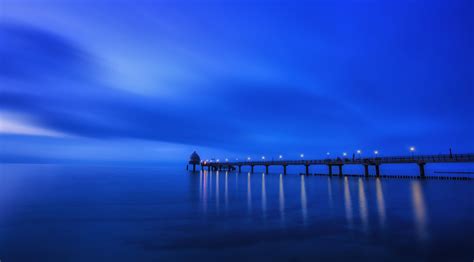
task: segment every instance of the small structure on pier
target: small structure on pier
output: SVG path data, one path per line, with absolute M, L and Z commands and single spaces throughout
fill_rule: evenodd
M 197 171 L 196 170 L 196 165 L 199 165 L 201 162 L 201 160 L 199 156 L 195 150 L 191 155 L 190 158 L 189 162 L 187 163 L 193 165 L 193 172 Z M 189 169 L 188 165 L 187 167 L 187 171 Z

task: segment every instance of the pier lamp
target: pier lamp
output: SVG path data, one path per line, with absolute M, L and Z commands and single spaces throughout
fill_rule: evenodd
M 347 156 L 347 153 L 345 152 L 343 152 L 343 156 Z
M 216 162 L 219 162 L 221 160 L 217 159 Z
M 279 155 L 279 159 L 282 159 L 284 157 L 281 155 Z
M 329 156 L 330 154 L 330 152 L 327 152 L 326 155 Z
M 228 162 L 228 159 L 226 157 L 225 161 Z
M 238 161 L 238 158 L 236 158 L 236 161 Z
M 378 150 L 374 150 L 374 154 L 377 156 L 379 153 L 379 151 Z
M 414 156 L 415 148 L 414 146 L 411 146 L 409 149 L 412 154 L 412 156 Z
M 301 158 L 304 158 L 304 154 L 302 152 L 300 155 Z
M 262 156 L 262 160 L 265 160 L 265 156 Z
M 247 157 L 247 160 L 250 161 L 252 159 L 249 157 Z
M 357 150 L 357 152 L 356 150 L 357 154 L 361 154 L 362 153 L 361 150 Z

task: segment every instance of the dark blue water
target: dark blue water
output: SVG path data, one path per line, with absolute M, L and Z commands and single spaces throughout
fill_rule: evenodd
M 101 167 L 38 165 L 0 165 L 0 258 L 2 262 L 19 261 L 266 261 L 472 261 L 474 257 L 474 226 L 473 181 L 462 181 L 399 179 L 367 179 L 355 177 L 329 177 L 269 174 L 201 173 L 191 175 L 179 167 Z

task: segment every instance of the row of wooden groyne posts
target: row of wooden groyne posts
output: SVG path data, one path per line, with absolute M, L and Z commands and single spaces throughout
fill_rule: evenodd
M 293 160 L 249 161 L 231 162 L 201 161 L 197 163 L 191 161 L 188 163 L 193 165 L 193 171 L 196 171 L 196 165 L 201 165 L 201 170 L 216 171 L 221 171 L 225 170 L 230 171 L 238 170 L 238 172 L 242 172 L 242 167 L 249 166 L 252 174 L 255 166 L 265 166 L 265 173 L 269 173 L 270 166 L 279 166 L 283 167 L 283 174 L 286 175 L 288 166 L 305 166 L 305 172 L 303 175 L 311 175 L 309 171 L 311 165 L 324 165 L 328 167 L 328 171 L 327 175 L 331 176 L 335 175 L 332 168 L 337 167 L 337 175 L 343 176 L 343 165 L 362 165 L 364 168 L 364 175 L 347 175 L 350 176 L 369 176 L 369 167 L 374 166 L 376 177 L 407 178 L 413 178 L 413 176 L 389 176 L 381 175 L 379 167 L 383 164 L 416 164 L 419 168 L 419 174 L 418 178 L 426 178 L 425 169 L 425 164 L 444 163 L 474 163 L 474 154 L 441 154 L 437 155 L 420 155 L 388 157 L 360 158 L 342 158 L 330 159 L 308 160 Z M 472 178 L 466 177 L 438 176 L 432 178 L 445 179 L 456 179 L 469 180 Z M 325 175 L 323 174 L 315 174 L 318 175 Z

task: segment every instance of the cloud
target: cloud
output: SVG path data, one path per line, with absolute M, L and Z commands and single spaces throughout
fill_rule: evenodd
M 51 33 L 32 27 L 13 25 L 2 25 L 1 37 L 7 44 L 1 46 L 1 53 L 8 54 L 9 60 L 16 63 L 8 63 L 0 68 L 1 81 L 8 84 L 2 85 L 0 100 L 3 109 L 29 115 L 39 125 L 73 135 L 89 137 L 114 138 L 122 137 L 208 145 L 217 144 L 222 138 L 216 134 L 222 132 L 233 133 L 235 138 L 240 130 L 231 124 L 219 123 L 219 131 L 207 130 L 203 126 L 212 124 L 213 120 L 202 116 L 208 112 L 202 112 L 197 104 L 190 106 L 173 103 L 157 97 L 148 97 L 113 88 L 97 81 L 96 74 L 101 74 L 92 63 L 93 57 L 61 37 Z M 24 51 L 18 51 L 18 43 L 22 46 Z
M 68 137 L 63 133 L 50 129 L 39 127 L 34 124 L 29 122 L 26 118 L 21 116 L 0 112 L 0 134 L 28 135 L 36 136 L 59 137 Z

